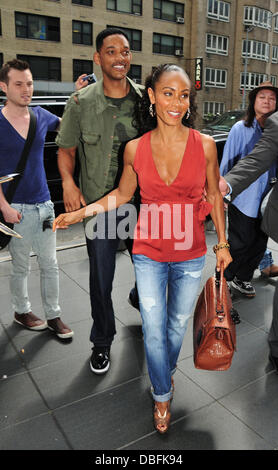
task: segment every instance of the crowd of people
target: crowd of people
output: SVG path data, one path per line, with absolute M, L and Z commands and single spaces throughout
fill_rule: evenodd
M 34 107 L 36 118 L 36 134 L 25 169 L 11 203 L 6 200 L 7 184 L 0 188 L 0 208 L 6 222 L 14 223 L 21 239 L 15 238 L 8 244 L 12 259 L 11 298 L 15 323 L 32 330 L 51 329 L 61 340 L 72 338 L 73 332 L 61 319 L 59 303 L 59 277 L 56 256 L 56 230 L 84 220 L 90 273 L 89 278 L 92 324 L 90 339 L 92 346 L 90 365 L 92 372 L 99 375 L 107 373 L 111 365 L 110 350 L 116 333 L 112 294 L 116 254 L 126 216 L 133 211 L 133 224 L 129 224 L 129 238 L 124 237 L 134 268 L 136 282 L 129 296 L 131 304 L 140 311 L 146 359 L 154 402 L 153 417 L 155 429 L 160 433 L 168 432 L 171 417 L 170 406 L 174 393 L 174 375 L 187 324 L 197 297 L 207 251 L 204 224 L 209 213 L 215 226 L 218 242 L 215 247 L 217 271 L 224 267 L 226 277 L 233 288 L 248 296 L 256 295 L 251 282 L 254 271 L 262 261 L 261 270 L 265 276 L 277 276 L 278 271 L 267 248 L 268 235 L 278 242 L 278 224 L 269 223 L 278 188 L 275 184 L 262 219 L 272 226 L 261 229 L 261 203 L 276 175 L 277 153 L 277 88 L 266 82 L 252 91 L 246 119 L 233 127 L 228 138 L 219 172 L 216 146 L 213 138 L 193 129 L 196 112 L 195 96 L 187 73 L 179 66 L 167 64 L 155 66 L 143 85 L 135 84 L 128 76 L 132 57 L 126 33 L 117 28 L 107 28 L 97 35 L 94 63 L 101 67 L 102 79 L 89 86 L 83 74 L 77 79 L 75 91 L 67 102 L 62 119 L 38 107 Z M 0 113 L 0 174 L 14 173 L 28 133 L 30 119 L 29 106 L 33 92 L 33 82 L 31 70 L 26 62 L 15 59 L 4 64 L 0 72 L 0 85 L 8 100 Z M 65 213 L 55 217 L 43 165 L 43 146 L 47 130 L 57 130 L 58 165 L 62 180 Z M 39 319 L 32 311 L 27 288 L 30 249 L 37 254 L 41 279 L 41 293 L 46 320 Z M 269 336 L 272 361 L 278 371 L 278 293 L 275 289 L 273 324 Z M 228 241 L 226 235 L 223 197 L 232 200 L 228 210 Z M 79 187 L 73 177 L 78 153 L 80 168 Z M 249 158 L 236 162 L 251 152 L 253 166 L 245 163 Z M 109 217 L 114 219 L 115 232 L 111 233 L 108 222 Z M 249 197 L 239 195 L 244 188 Z M 237 170 L 240 164 L 244 172 Z M 13 156 L 7 161 L 6 154 Z M 268 148 L 268 158 L 264 158 Z

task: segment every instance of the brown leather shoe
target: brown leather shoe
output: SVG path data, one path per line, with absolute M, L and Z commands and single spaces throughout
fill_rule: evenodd
M 47 321 L 47 325 L 49 329 L 55 333 L 60 339 L 66 339 L 71 338 L 74 334 L 74 333 L 68 326 L 64 324 L 60 318 L 61 317 L 57 317 L 57 318 L 50 320 Z
M 19 314 L 15 311 L 14 317 L 14 321 L 19 324 L 26 328 L 31 330 L 38 331 L 45 330 L 47 327 L 47 322 L 42 320 L 34 315 L 32 312 L 25 313 L 23 314 Z

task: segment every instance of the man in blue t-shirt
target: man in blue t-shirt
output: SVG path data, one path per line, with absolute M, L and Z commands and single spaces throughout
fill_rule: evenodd
M 60 118 L 38 106 L 33 109 L 36 119 L 36 134 L 29 153 L 26 166 L 10 205 L 5 198 L 8 183 L 0 185 L 0 208 L 6 222 L 16 224 L 16 231 L 21 235 L 23 239 L 12 238 L 9 244 L 9 249 L 12 259 L 12 271 L 10 283 L 12 305 L 14 312 L 14 321 L 26 328 L 39 331 L 48 328 L 56 334 L 61 340 L 73 337 L 73 331 L 60 319 L 61 311 L 58 301 L 59 283 L 59 275 L 56 254 L 56 235 L 52 230 L 52 223 L 54 219 L 54 207 L 51 201 L 44 168 L 43 155 L 46 132 L 57 130 L 60 123 Z M 14 173 L 21 155 L 28 133 L 30 118 L 28 107 L 31 101 L 33 93 L 33 79 L 28 63 L 15 59 L 4 64 L 0 71 L 0 85 L 7 98 L 6 104 L 0 112 L 0 176 L 10 173 Z M 41 294 L 46 320 L 42 320 L 32 313 L 27 288 L 27 279 L 29 271 L 30 255 L 31 249 L 36 253 L 40 270 Z

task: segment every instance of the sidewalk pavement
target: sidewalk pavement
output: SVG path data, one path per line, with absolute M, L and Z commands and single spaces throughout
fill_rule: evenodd
M 14 322 L 10 305 L 9 282 L 11 263 L 7 252 L 0 252 L 1 305 L 0 314 L 0 450 L 116 450 L 124 451 L 136 449 L 141 451 L 158 450 L 269 450 L 278 448 L 278 377 L 268 360 L 267 334 L 272 316 L 272 301 L 276 280 L 264 281 L 256 270 L 253 283 L 258 294 L 252 300 L 235 296 L 234 303 L 241 317 L 241 322 L 237 327 L 237 348 L 231 368 L 223 372 L 198 371 L 193 364 L 192 317 L 184 340 L 175 377 L 175 395 L 171 406 L 172 422 L 169 432 L 161 436 L 153 429 L 152 402 L 144 352 L 139 312 L 128 304 L 127 298 L 134 281 L 133 268 L 127 251 L 118 251 L 113 293 L 117 332 L 111 351 L 111 368 L 105 376 L 96 376 L 90 371 L 89 360 L 91 352 L 89 338 L 91 323 L 88 281 L 88 261 L 82 228 L 77 226 L 58 233 L 58 259 L 60 270 L 60 301 L 63 319 L 76 332 L 71 342 L 61 342 L 48 330 L 37 332 L 25 330 Z M 44 318 L 40 298 L 39 273 L 36 258 L 32 256 L 29 289 L 33 313 Z M 214 273 L 215 259 L 211 246 L 216 243 L 215 232 L 206 232 L 208 250 L 202 283 Z M 277 244 L 270 242 L 274 260 L 278 262 Z

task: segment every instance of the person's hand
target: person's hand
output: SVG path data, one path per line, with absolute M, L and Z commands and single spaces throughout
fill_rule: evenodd
M 8 223 L 14 224 L 19 223 L 22 217 L 20 213 L 15 209 L 8 204 L 6 206 L 1 208 L 5 221 Z
M 225 179 L 223 178 L 225 177 L 220 176 L 219 183 L 219 189 L 222 195 L 222 197 L 224 197 L 229 193 L 230 189 Z
M 81 75 L 77 78 L 77 79 L 75 83 L 75 87 L 76 91 L 77 91 L 87 86 L 88 84 L 88 80 L 83 81 L 83 78 L 88 74 L 83 74 Z
M 65 213 L 61 214 L 54 220 L 52 228 L 54 232 L 58 229 L 64 229 L 69 227 L 67 226 L 80 222 L 82 222 L 85 215 L 85 208 L 83 208 L 73 212 Z
M 86 202 L 83 195 L 78 187 L 73 183 L 63 183 L 63 196 L 64 204 L 66 212 L 71 212 L 77 210 L 82 206 L 86 206 Z
M 217 271 L 220 271 L 221 264 L 223 264 L 224 270 L 226 269 L 229 264 L 233 261 L 228 248 L 223 248 L 216 251 L 216 267 Z

